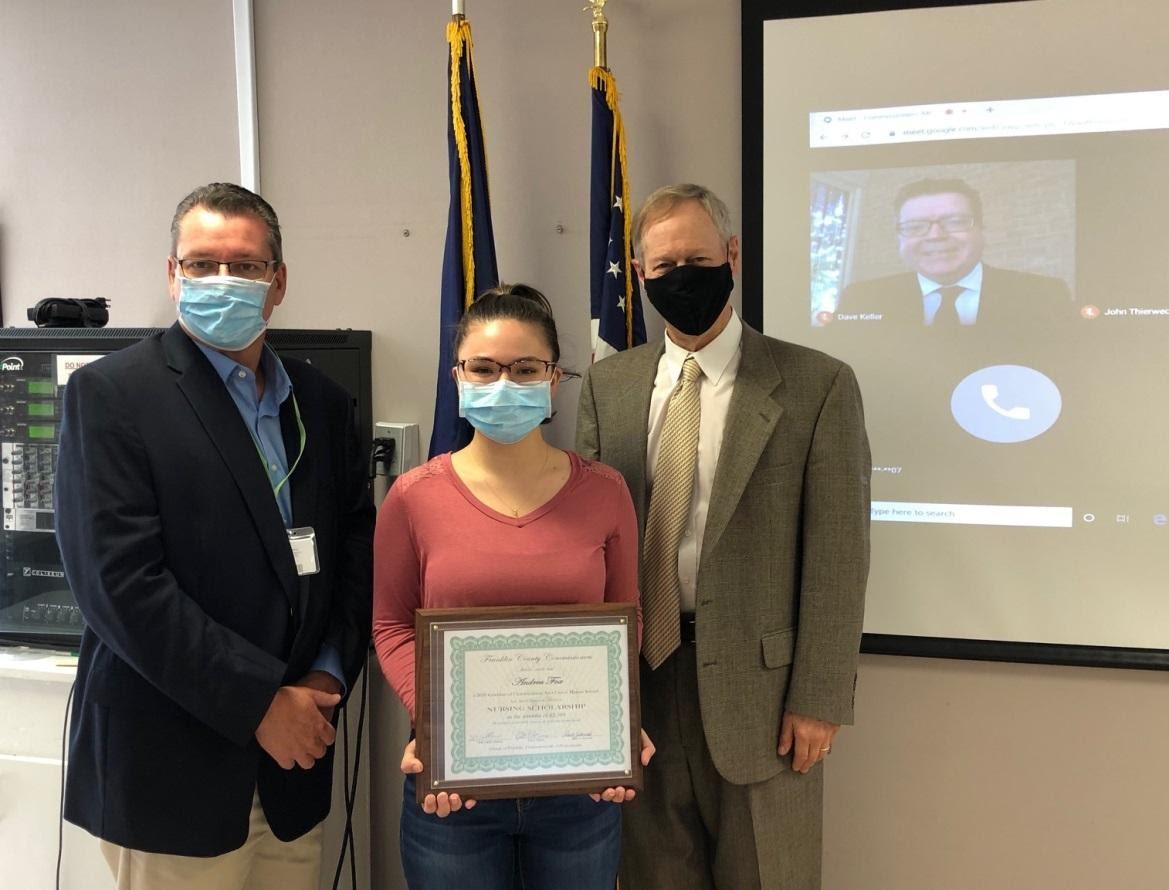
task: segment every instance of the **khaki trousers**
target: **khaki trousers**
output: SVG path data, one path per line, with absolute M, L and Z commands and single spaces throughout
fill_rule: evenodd
M 285 843 L 276 838 L 269 827 L 257 794 L 253 797 L 248 838 L 241 848 L 216 857 L 193 857 L 143 852 L 101 841 L 101 850 L 115 878 L 117 890 L 318 890 L 320 882 L 322 847 L 322 826 L 318 825 L 305 835 L 292 842 Z
M 802 776 L 787 769 L 771 779 L 750 785 L 734 785 L 723 779 L 714 766 L 706 743 L 698 697 L 695 646 L 686 643 L 654 672 L 641 662 L 641 694 L 644 726 L 658 749 L 645 774 L 645 790 L 623 807 L 624 827 L 620 890 L 819 890 L 821 885 L 822 765 Z

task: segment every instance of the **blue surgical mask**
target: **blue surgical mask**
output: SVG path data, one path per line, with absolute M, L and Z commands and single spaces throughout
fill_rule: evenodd
M 178 314 L 183 327 L 195 338 L 211 347 L 231 351 L 239 351 L 251 345 L 263 334 L 267 326 L 263 311 L 270 283 L 229 276 L 213 276 L 194 278 L 179 276 L 177 280 L 179 288 Z
M 499 444 L 512 444 L 521 440 L 551 415 L 551 383 L 547 381 L 531 384 L 518 384 L 502 378 L 492 383 L 476 383 L 459 380 L 459 415 L 467 419 L 474 428 Z

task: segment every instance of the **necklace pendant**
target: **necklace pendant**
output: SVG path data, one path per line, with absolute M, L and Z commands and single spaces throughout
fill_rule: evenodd
M 519 518 L 520 513 L 518 508 L 513 508 L 512 510 L 513 514 L 513 518 Z

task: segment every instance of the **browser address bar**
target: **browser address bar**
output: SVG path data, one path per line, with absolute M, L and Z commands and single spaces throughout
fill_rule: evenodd
M 1010 100 L 1000 100 L 814 112 L 809 115 L 809 145 L 813 148 L 984 138 L 1002 138 L 1083 133 L 1169 129 L 1169 91 L 1140 92 Z

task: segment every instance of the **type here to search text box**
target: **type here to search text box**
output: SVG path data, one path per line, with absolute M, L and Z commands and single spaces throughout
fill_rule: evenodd
M 1073 524 L 1073 507 L 1061 507 L 963 504 L 924 503 L 885 501 L 874 501 L 871 505 L 871 520 L 875 521 L 1037 527 L 1070 528 Z

